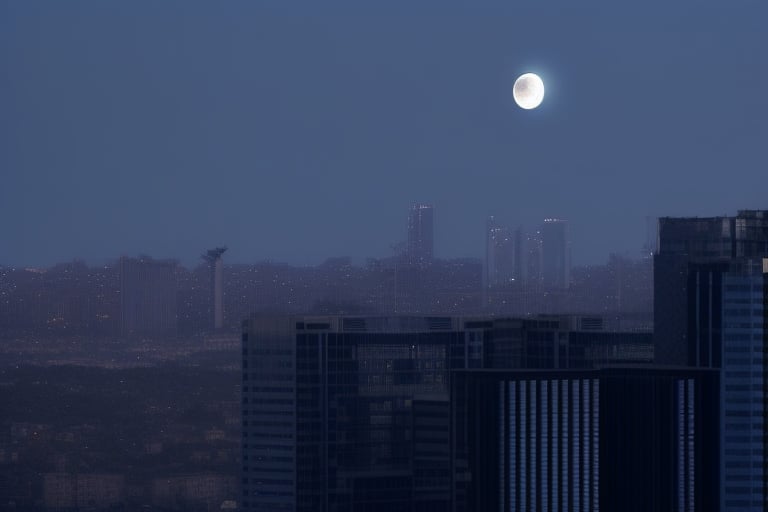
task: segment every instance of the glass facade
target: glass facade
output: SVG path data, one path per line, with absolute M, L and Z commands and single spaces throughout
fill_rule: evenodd
M 243 327 L 243 510 L 347 511 L 441 511 L 448 507 L 450 478 L 449 439 L 449 368 L 464 368 L 474 356 L 468 348 L 469 337 L 458 328 L 460 321 L 451 318 L 383 317 L 267 317 L 248 320 Z
M 722 511 L 753 511 L 764 510 L 765 502 L 764 471 L 764 400 L 763 382 L 764 376 L 764 339 L 763 324 L 765 316 L 763 274 L 757 272 L 740 274 L 732 272 L 723 276 L 723 341 L 721 395 L 722 420 L 721 465 L 723 478 L 721 485 Z
M 719 404 L 715 398 L 720 388 L 719 370 L 647 366 L 606 368 L 593 370 L 466 370 L 453 372 L 451 405 L 453 484 L 452 511 L 473 512 L 477 510 L 571 512 L 672 510 L 681 512 L 721 510 L 718 484 Z
M 599 412 L 599 380 L 592 378 L 563 380 L 551 379 L 509 380 L 502 389 L 503 421 L 500 425 L 504 449 L 498 455 L 499 473 L 505 480 L 505 499 L 500 510 L 512 512 L 529 510 L 554 511 L 593 511 L 599 508 L 598 500 L 592 498 L 592 493 L 598 493 L 599 424 L 593 422 Z
M 619 347 L 648 347 L 649 334 L 570 330 L 579 322 L 566 316 L 519 319 L 428 317 L 256 317 L 243 323 L 243 428 L 242 505 L 244 510 L 433 512 L 449 509 L 452 489 L 459 491 L 473 482 L 455 478 L 465 461 L 452 455 L 451 416 L 454 402 L 449 400 L 454 370 L 512 368 L 594 367 L 613 353 L 613 360 L 635 352 L 615 349 Z M 597 510 L 599 502 L 599 384 L 594 378 L 571 379 L 558 376 L 547 379 L 530 378 L 511 382 L 516 391 L 505 390 L 495 408 L 508 407 L 516 421 L 501 417 L 496 425 L 516 442 L 498 441 L 493 456 L 503 452 L 503 486 L 496 475 L 488 483 L 497 500 L 509 505 L 502 510 Z

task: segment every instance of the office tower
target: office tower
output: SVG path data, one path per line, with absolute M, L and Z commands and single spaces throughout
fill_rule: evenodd
M 693 341 L 695 323 L 690 319 L 697 301 L 701 304 L 719 300 L 720 282 L 713 282 L 712 297 L 706 295 L 702 286 L 709 286 L 709 282 L 696 281 L 696 272 L 691 273 L 688 269 L 721 263 L 728 265 L 737 260 L 760 260 L 768 255 L 768 211 L 752 210 L 742 210 L 734 217 L 684 218 L 663 217 L 658 220 L 658 247 L 654 259 L 654 316 L 657 362 L 664 364 L 698 364 L 696 347 Z M 719 331 L 717 319 L 713 319 L 713 332 L 716 338 Z M 698 296 L 694 286 L 698 283 L 699 289 Z
M 228 249 L 225 247 L 217 247 L 206 252 L 202 256 L 209 268 L 210 280 L 210 300 L 209 304 L 210 324 L 210 328 L 217 331 L 223 327 L 224 313 L 223 300 L 224 302 L 223 267 L 223 262 L 222 255 Z
M 450 498 L 449 417 L 449 382 L 453 368 L 589 368 L 612 361 L 639 362 L 637 352 L 647 353 L 652 341 L 648 335 L 623 340 L 603 329 L 599 317 L 547 317 L 524 319 L 425 317 L 263 317 L 257 316 L 243 323 L 243 506 L 244 510 L 358 511 L 420 511 L 447 510 Z
M 743 210 L 733 217 L 695 218 L 659 218 L 659 248 L 654 260 L 655 338 L 657 360 L 662 363 L 714 368 L 720 370 L 722 386 L 720 395 L 721 417 L 721 511 L 764 510 L 766 499 L 765 440 L 765 356 L 766 280 L 764 272 L 768 267 L 768 211 Z
M 490 288 L 508 285 L 517 281 L 520 277 L 519 253 L 520 249 L 518 239 L 520 235 L 519 231 L 514 233 L 507 228 L 497 224 L 495 219 L 492 215 L 487 221 L 486 230 L 486 257 L 484 277 L 485 288 Z
M 471 354 L 467 354 L 458 320 L 447 317 L 256 317 L 243 323 L 243 510 L 338 511 L 374 511 L 447 510 L 449 495 L 449 463 L 447 449 L 449 368 L 464 367 Z M 430 446 L 443 436 L 435 451 Z
M 711 356 L 714 366 L 720 359 L 722 366 L 722 384 L 720 397 L 722 414 L 721 465 L 723 484 L 720 511 L 756 511 L 765 510 L 768 497 L 766 493 L 765 423 L 766 329 L 768 288 L 766 276 L 768 269 L 768 259 L 763 259 L 761 263 L 751 262 L 744 265 L 734 265 L 721 275 L 722 283 L 722 305 L 718 305 L 710 318 L 717 318 L 716 313 L 722 312 L 722 347 Z
M 525 284 L 527 277 L 527 255 L 525 247 L 525 233 L 522 227 L 518 227 L 512 235 L 514 242 L 514 279 L 521 285 Z
M 545 219 L 544 223 L 541 228 L 541 244 L 542 250 L 541 254 L 542 262 L 541 273 L 542 283 L 545 289 L 553 290 L 569 288 L 570 282 L 570 250 L 567 233 L 567 222 L 559 219 Z
M 688 343 L 690 365 L 721 370 L 721 385 L 720 398 L 722 435 L 720 441 L 721 463 L 721 511 L 752 511 L 765 510 L 766 486 L 764 466 L 765 436 L 765 326 L 767 297 L 764 271 L 768 269 L 768 259 L 734 259 L 715 263 L 689 263 L 687 269 L 688 312 L 683 316 L 687 321 L 686 339 Z
M 542 233 L 540 229 L 532 232 L 530 231 L 524 234 L 524 246 L 523 251 L 525 255 L 525 269 L 526 276 L 525 283 L 527 288 L 531 291 L 538 291 L 542 284 L 543 261 L 542 258 Z
M 176 304 L 176 273 L 177 262 L 172 260 L 155 260 L 144 255 L 139 258 L 121 257 L 120 262 L 120 290 L 122 335 L 134 335 L 171 336 L 176 334 L 177 317 Z
M 456 512 L 488 510 L 519 511 L 545 510 L 558 511 L 715 511 L 719 509 L 718 457 L 716 448 L 718 441 L 718 372 L 714 370 L 633 366 L 585 370 L 510 371 L 494 370 L 461 370 L 453 372 L 451 384 L 452 510 Z
M 426 265 L 432 262 L 433 258 L 433 232 L 434 228 L 433 221 L 433 217 L 434 213 L 432 205 L 417 203 L 412 205 L 409 212 L 407 242 L 407 254 L 409 263 L 416 265 Z
M 487 220 L 486 224 L 485 251 L 484 282 L 484 286 L 486 289 L 496 285 L 497 257 L 496 249 L 498 241 L 501 236 L 502 228 L 497 223 L 494 216 L 490 216 Z

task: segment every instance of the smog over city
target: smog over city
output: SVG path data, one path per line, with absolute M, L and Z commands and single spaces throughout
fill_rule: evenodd
M 414 2 L 124 1 L 0 2 L 0 512 L 155 511 L 396 512 L 551 511 L 763 511 L 768 507 L 766 411 L 768 276 L 768 5 L 752 0 L 683 2 L 542 1 Z

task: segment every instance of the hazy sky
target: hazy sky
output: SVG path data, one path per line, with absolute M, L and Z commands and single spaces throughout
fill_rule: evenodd
M 764 2 L 612 2 L 465 2 L 234 2 L 15 2 L 0 0 L 0 263 L 42 265 L 78 257 L 94 262 L 118 255 L 144 253 L 194 262 L 205 248 L 227 243 L 229 261 L 275 260 L 311 264 L 333 255 L 387 256 L 392 244 L 404 239 L 408 204 L 417 200 L 435 204 L 437 257 L 482 255 L 484 218 L 491 213 L 511 225 L 535 225 L 545 216 L 570 219 L 575 263 L 602 262 L 609 251 L 637 252 L 645 239 L 645 216 L 733 214 L 739 208 L 768 208 L 768 4 Z M 541 74 L 548 90 L 543 104 L 537 111 L 520 111 L 510 99 L 515 76 L 529 70 Z

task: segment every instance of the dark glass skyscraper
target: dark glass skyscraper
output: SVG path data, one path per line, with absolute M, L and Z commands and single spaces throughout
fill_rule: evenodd
M 703 364 L 700 348 L 696 346 L 697 329 L 695 308 L 710 304 L 720 305 L 721 297 L 721 273 L 734 265 L 743 267 L 749 259 L 761 265 L 762 258 L 768 257 L 768 211 L 752 210 L 741 210 L 736 217 L 678 218 L 663 217 L 659 219 L 658 246 L 654 259 L 654 316 L 656 347 L 656 361 L 661 364 L 696 365 Z M 708 316 L 706 328 L 711 330 L 714 339 L 719 339 L 720 329 L 720 315 L 714 306 L 713 316 Z
M 262 511 L 376 511 L 447 510 L 449 495 L 448 420 L 449 368 L 464 367 L 473 356 L 465 351 L 465 339 L 458 320 L 446 317 L 300 317 L 256 318 L 243 324 L 243 510 Z
M 588 368 L 618 360 L 638 362 L 649 358 L 650 338 L 647 334 L 622 338 L 620 334 L 603 331 L 599 318 L 555 317 L 516 319 L 433 317 L 369 317 L 334 316 L 256 317 L 243 323 L 242 399 L 243 425 L 243 506 L 244 510 L 429 512 L 449 510 L 451 473 L 449 433 L 449 396 L 452 371 L 470 368 Z
M 766 510 L 765 414 L 766 320 L 768 316 L 766 286 L 768 247 L 768 211 L 743 210 L 733 217 L 689 218 L 660 218 L 658 251 L 654 259 L 655 341 L 657 361 L 664 364 L 681 364 L 720 370 L 722 386 L 719 393 L 721 436 L 720 441 L 721 511 Z
M 416 203 L 411 206 L 408 219 L 407 248 L 407 254 L 409 263 L 417 265 L 424 265 L 432 262 L 434 254 L 434 211 L 432 205 L 420 203 Z

